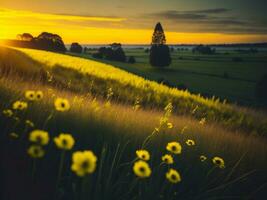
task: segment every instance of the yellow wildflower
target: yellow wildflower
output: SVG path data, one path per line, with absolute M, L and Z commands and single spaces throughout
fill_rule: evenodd
M 71 136 L 73 135 L 61 133 L 59 136 L 54 138 L 54 141 L 56 145 L 59 149 L 68 150 L 72 149 L 72 148 L 74 145 L 75 141 L 73 137 Z
M 174 159 L 173 159 L 172 155 L 168 154 L 164 154 L 166 155 L 162 156 L 162 161 L 167 164 L 173 164 L 174 163 Z
M 36 94 L 36 100 L 41 100 L 44 96 L 43 92 L 41 91 L 37 91 Z
M 206 156 L 202 155 L 200 157 L 201 162 L 203 162 L 208 158 Z
M 34 127 L 34 123 L 33 122 L 29 120 L 25 120 L 25 124 L 30 127 Z
M 5 110 L 3 110 L 3 114 L 8 117 L 11 117 L 13 115 L 13 111 L 9 109 Z
M 60 112 L 68 111 L 70 109 L 70 105 L 68 100 L 66 99 L 61 98 L 57 98 L 54 103 L 55 107 L 57 111 L 62 111 Z
M 190 139 L 186 141 L 186 144 L 189 146 L 194 146 L 195 145 L 195 141 L 194 140 L 190 140 Z
M 169 122 L 168 124 L 167 122 L 167 127 L 168 129 L 172 129 L 173 128 L 173 124 Z
M 215 165 L 222 169 L 225 168 L 225 164 L 224 160 L 220 157 L 217 157 L 217 156 L 213 158 L 212 161 Z
M 17 101 L 13 103 L 13 109 L 16 110 L 22 110 L 27 109 L 28 105 L 26 102 L 21 101 Z
M 35 130 L 31 132 L 29 136 L 29 140 L 32 142 L 39 143 L 37 144 L 43 145 L 47 145 L 49 141 L 49 136 L 48 132 L 41 130 Z
M 204 125 L 206 122 L 206 118 L 202 118 L 199 122 L 200 125 Z
M 104 105 L 105 108 L 107 108 L 111 107 L 111 105 L 110 101 L 107 101 Z
M 28 151 L 27 151 L 29 155 L 33 158 L 40 158 L 44 156 L 45 152 L 43 148 L 41 146 L 37 145 L 31 145 L 28 149 Z
M 85 174 L 90 174 L 94 172 L 96 168 L 97 157 L 96 157 L 92 151 L 77 151 L 79 152 L 74 152 L 72 156 L 72 163 L 71 170 L 75 172 L 77 174 L 75 175 L 82 176 L 80 177 L 87 175 Z
M 137 150 L 136 153 L 137 157 L 143 160 L 147 160 L 146 161 L 150 159 L 150 155 L 148 151 L 144 150 Z
M 172 183 L 177 183 L 181 181 L 181 177 L 178 171 L 174 169 L 169 169 L 169 170 L 166 174 L 166 178 Z
M 171 152 L 175 154 L 181 154 L 182 147 L 181 147 L 180 143 L 176 142 L 171 142 L 167 144 L 166 149 Z
M 147 162 L 140 160 L 136 162 L 135 161 L 133 168 L 134 173 L 139 177 L 142 178 L 146 178 L 150 176 L 151 174 L 151 170 Z
M 34 101 L 36 99 L 36 95 L 35 91 L 29 90 L 25 92 L 25 95 L 26 99 L 31 100 L 29 101 Z

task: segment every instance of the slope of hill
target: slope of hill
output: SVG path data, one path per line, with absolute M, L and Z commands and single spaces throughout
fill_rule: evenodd
M 197 119 L 203 110 L 222 112 L 219 108 L 228 110 L 228 115 L 249 115 L 254 121 L 250 122 L 255 126 L 256 122 L 262 115 L 230 105 L 199 97 L 151 82 L 104 64 L 58 54 L 47 52 L 23 49 L 9 49 L 5 47 L 0 47 L 0 122 L 1 136 L 0 145 L 1 149 L 0 155 L 4 164 L 0 170 L 3 175 L 2 181 L 5 185 L 3 199 L 78 199 L 143 199 L 178 199 L 238 198 L 260 198 L 266 194 L 266 158 L 267 148 L 265 139 L 254 135 L 248 135 L 239 128 L 244 125 L 235 118 L 232 122 L 239 131 L 228 131 L 220 121 L 222 117 L 204 115 L 209 121 Z M 71 171 L 71 153 L 77 151 L 91 149 L 97 157 L 97 167 L 95 172 L 86 179 L 77 178 Z M 30 132 L 35 129 L 41 129 L 49 132 L 50 141 L 48 146 L 44 146 L 45 154 L 43 158 L 31 159 L 27 154 L 27 148 L 32 144 L 28 140 Z M 183 148 L 181 154 L 172 154 L 175 162 L 170 166 L 180 172 L 182 180 L 179 184 L 172 184 L 166 180 L 165 173 L 170 167 L 162 162 L 161 157 L 166 153 L 171 153 L 166 150 L 166 145 L 173 141 L 179 142 Z M 136 178 L 132 168 L 136 158 L 135 151 L 142 148 L 150 152 L 151 158 L 148 162 L 152 171 L 151 177 L 147 179 Z M 65 152 L 64 156 L 62 176 L 59 175 L 62 152 L 53 143 L 53 138 L 62 132 L 71 134 L 75 139 L 74 149 Z M 70 111 L 59 112 L 55 109 L 54 102 L 58 97 L 67 99 L 70 103 Z M 38 101 L 31 101 L 24 96 L 27 90 L 42 91 L 44 97 Z M 168 103 L 169 99 L 175 100 L 186 107 L 178 107 L 174 104 L 174 108 L 162 109 L 163 103 Z M 13 103 L 19 100 L 27 102 L 28 107 L 24 110 L 13 109 Z M 213 160 L 216 155 L 223 159 L 225 163 L 224 169 L 217 167 Z M 160 99 L 152 98 L 148 101 L 147 90 Z M 147 100 L 140 103 L 136 102 L 136 96 L 143 97 Z M 8 109 L 14 110 L 12 116 L 2 113 Z M 188 140 L 194 140 L 196 145 L 188 146 Z M 166 117 L 167 110 L 173 111 L 176 106 L 176 111 Z M 200 157 L 205 155 L 207 159 L 201 162 Z M 193 105 L 199 105 L 201 112 L 197 107 L 192 111 Z M 164 94 L 166 99 L 161 103 Z M 132 91 L 124 90 L 131 87 Z M 167 122 L 172 124 L 165 127 Z M 80 192 L 84 197 L 79 196 Z M 17 192 L 13 191 L 15 187 Z
M 155 82 L 149 81 L 109 65 L 94 61 L 65 55 L 42 51 L 26 49 L 9 49 L 1 47 L 0 54 L 3 66 L 10 66 L 8 73 L 23 73 L 33 77 L 41 75 L 42 81 L 63 88 L 82 93 L 92 93 L 98 96 L 113 98 L 113 99 L 124 103 L 133 104 L 137 99 L 141 103 L 143 107 L 163 108 L 167 103 L 172 102 L 174 106 L 174 111 L 179 114 L 185 115 L 189 115 L 200 120 L 213 121 L 233 130 L 241 129 L 245 132 L 262 135 L 267 131 L 267 119 L 265 114 L 221 102 L 217 99 L 212 99 L 204 98 L 198 95 L 193 95 L 188 92 L 166 87 Z M 10 57 L 14 58 L 11 60 L 5 60 Z

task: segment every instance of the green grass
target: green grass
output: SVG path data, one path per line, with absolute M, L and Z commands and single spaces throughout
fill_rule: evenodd
M 212 123 L 200 125 L 198 121 L 184 116 L 172 116 L 169 120 L 175 125 L 172 130 L 161 131 L 151 139 L 146 148 L 151 154 L 152 158 L 149 163 L 153 171 L 151 178 L 144 180 L 137 180 L 132 171 L 132 162 L 135 157 L 135 150 L 140 148 L 142 143 L 158 124 L 163 112 L 152 110 L 145 110 L 133 111 L 131 107 L 113 102 L 110 107 L 105 107 L 102 101 L 98 101 L 99 110 L 95 109 L 91 96 L 85 96 L 66 91 L 62 91 L 48 87 L 40 83 L 25 82 L 20 78 L 9 78 L 0 79 L 0 88 L 1 110 L 10 108 L 15 100 L 26 100 L 23 92 L 29 89 L 40 90 L 44 92 L 44 99 L 39 102 L 29 103 L 29 108 L 24 112 L 18 112 L 11 118 L 0 116 L 0 126 L 3 131 L 1 137 L 1 146 L 5 153 L 9 152 L 9 160 L 4 160 L 7 167 L 2 170 L 3 174 L 11 174 L 8 180 L 14 180 L 13 188 L 19 187 L 24 191 L 20 194 L 22 199 L 26 193 L 33 193 L 28 188 L 35 188 L 39 190 L 39 194 L 33 194 L 28 198 L 52 198 L 55 190 L 55 179 L 59 165 L 59 159 L 60 153 L 52 142 L 45 148 L 46 154 L 44 158 L 37 161 L 37 168 L 34 177 L 35 181 L 29 178 L 32 171 L 31 164 L 32 160 L 27 157 L 26 150 L 30 144 L 27 140 L 29 133 L 33 128 L 25 128 L 24 122 L 27 118 L 34 122 L 35 128 L 47 130 L 51 138 L 62 132 L 71 133 L 76 141 L 74 149 L 66 154 L 63 177 L 60 183 L 60 189 L 63 193 L 63 198 L 71 198 L 79 193 L 74 187 L 80 187 L 80 180 L 70 170 L 71 152 L 79 150 L 90 149 L 98 156 L 98 164 L 96 172 L 88 178 L 86 185 L 86 195 L 89 195 L 89 199 L 133 199 L 137 198 L 148 199 L 174 199 L 178 197 L 182 199 L 198 198 L 202 199 L 219 197 L 223 198 L 232 195 L 241 198 L 250 196 L 259 197 L 264 194 L 264 183 L 267 160 L 265 156 L 267 152 L 266 142 L 253 136 L 248 136 L 241 132 L 230 132 Z M 163 165 L 159 169 L 160 157 L 166 152 L 165 145 L 172 141 L 179 141 L 182 145 L 182 155 L 175 155 L 175 163 L 172 167 L 180 171 L 182 178 L 181 184 L 173 185 L 164 180 L 165 173 L 168 167 Z M 53 100 L 57 97 L 64 97 L 70 100 L 71 108 L 70 112 L 58 113 L 54 111 Z M 211 160 L 213 156 L 222 156 L 227 164 L 224 170 L 213 167 Z M 14 167 L 14 161 L 19 162 L 25 171 L 22 179 Z M 184 143 L 188 139 L 196 140 L 196 146 L 189 147 Z M 199 161 L 199 155 L 206 155 L 209 159 L 203 163 Z M 8 136 L 13 131 L 20 136 L 16 139 Z M 50 113 L 54 113 L 52 118 L 43 126 Z M 180 133 L 184 126 L 188 127 L 184 133 Z M 16 185 L 23 180 L 25 184 Z M 14 116 L 19 117 L 19 121 L 15 120 Z M 17 82 L 21 83 L 18 89 Z M 74 186 L 69 188 L 70 183 Z
M 185 91 L 181 91 L 174 88 L 170 88 L 152 81 L 147 80 L 117 68 L 112 65 L 104 64 L 100 62 L 65 55 L 42 51 L 26 49 L 19 49 L 15 50 L 9 49 L 2 49 L 2 56 L 6 54 L 14 59 L 10 60 L 2 59 L 3 66 L 10 66 L 9 70 L 14 68 L 14 73 L 27 73 L 32 69 L 33 76 L 41 77 L 43 82 L 80 93 L 92 93 L 97 96 L 101 96 L 106 99 L 108 89 L 112 88 L 113 94 L 113 99 L 127 104 L 133 104 L 137 98 L 141 99 L 141 105 L 148 108 L 151 107 L 161 109 L 165 107 L 167 103 L 172 102 L 174 106 L 174 110 L 177 114 L 184 115 L 190 115 L 195 118 L 200 120 L 204 118 L 208 121 L 216 122 L 232 130 L 242 130 L 248 133 L 263 135 L 267 131 L 267 126 L 265 114 L 248 109 L 238 107 L 222 102 L 218 99 L 210 99 L 195 95 Z M 196 112 L 192 113 L 197 107 Z
M 261 199 L 266 193 L 267 144 L 265 139 L 254 134 L 248 135 L 243 121 L 244 116 L 248 116 L 253 127 L 262 128 L 260 119 L 265 115 L 251 110 L 221 103 L 210 99 L 204 99 L 188 93 L 168 88 L 121 71 L 112 66 L 83 59 L 41 51 L 22 49 L 15 50 L 2 47 L 0 51 L 0 100 L 1 158 L 6 167 L 1 167 L 5 187 L 4 198 L 9 199 L 53 199 L 57 190 L 58 199 L 91 199 L 99 200 L 106 199 L 112 200 L 125 199 L 133 200 L 138 199 L 198 199 L 235 198 L 239 199 L 250 198 Z M 141 94 L 145 96 L 150 90 L 159 95 L 166 95 L 170 98 L 182 98 L 180 104 L 174 104 L 175 111 L 168 121 L 174 125 L 174 129 L 163 129 L 153 136 L 145 148 L 150 152 L 151 156 L 149 163 L 152 169 L 152 176 L 147 179 L 137 179 L 132 171 L 133 161 L 136 157 L 135 150 L 140 149 L 143 142 L 159 124 L 164 112 L 155 99 L 142 104 L 140 110 L 134 111 L 132 105 L 135 98 Z M 96 171 L 83 181 L 70 170 L 72 152 L 81 150 L 92 150 L 98 158 Z M 172 141 L 180 142 L 182 146 L 182 155 L 175 155 L 175 164 L 171 166 L 179 171 L 182 177 L 182 182 L 175 185 L 170 184 L 165 178 L 165 173 L 169 167 L 161 164 L 160 157 L 167 152 L 165 148 L 167 143 Z M 44 147 L 46 152 L 45 157 L 34 162 L 26 152 L 30 144 L 28 140 L 29 132 L 34 129 L 43 129 L 49 132 L 51 140 L 48 146 Z M 76 141 L 74 149 L 67 153 L 62 176 L 58 188 L 56 188 L 56 179 L 59 166 L 60 152 L 52 142 L 52 138 L 62 132 L 72 134 Z M 28 101 L 29 108 L 24 111 L 15 111 L 15 116 L 8 118 L 2 114 L 2 110 L 11 108 L 13 103 L 18 100 Z M 61 113 L 55 111 L 53 103 L 56 97 L 63 97 L 69 99 L 71 107 L 70 111 Z M 40 90 L 44 92 L 44 99 L 37 102 L 31 102 L 26 100 L 23 93 L 28 90 Z M 197 115 L 207 117 L 208 121 L 203 126 L 199 122 L 199 117 L 185 109 L 197 106 L 202 106 Z M 222 170 L 214 166 L 211 161 L 214 156 L 224 157 L 226 168 Z M 105 106 L 107 90 L 111 86 L 114 92 L 110 107 Z M 220 114 L 232 120 L 231 125 L 236 127 L 234 131 L 224 126 L 225 122 Z M 25 126 L 25 119 L 33 121 L 36 127 L 30 128 Z M 196 141 L 196 146 L 189 147 L 185 143 L 188 138 Z M 205 109 L 217 112 L 212 115 L 217 120 L 211 120 L 211 114 L 207 115 Z M 207 161 L 202 163 L 199 159 L 200 154 L 208 157 Z M 128 87 L 124 85 L 125 81 L 135 89 L 127 91 Z M 18 134 L 19 138 L 13 138 L 9 135 L 13 132 Z M 188 127 L 182 135 L 181 132 L 184 127 Z M 159 96 L 159 102 L 164 99 L 164 96 Z M 46 123 L 49 115 L 53 117 Z M 162 107 L 167 102 L 163 100 Z M 81 194 L 84 198 L 77 198 Z M 85 186 L 84 192 L 80 191 Z
M 255 97 L 255 86 L 257 81 L 259 81 L 262 76 L 267 73 L 267 66 L 266 68 L 267 58 L 267 52 L 262 52 L 255 54 L 238 53 L 230 50 L 227 55 L 222 51 L 218 51 L 218 54 L 212 55 L 208 55 L 194 54 L 189 51 L 176 51 L 172 53 L 172 62 L 171 66 L 164 70 L 159 70 L 151 67 L 149 63 L 149 53 L 145 53 L 143 49 L 126 49 L 126 56 L 135 56 L 137 63 L 132 64 L 99 60 L 102 62 L 112 64 L 122 69 L 147 78 L 148 79 L 157 81 L 162 78 L 169 81 L 172 85 L 176 86 L 181 84 L 185 84 L 191 92 L 212 96 L 214 95 L 223 99 L 228 99 L 229 101 L 236 102 L 247 105 L 257 105 L 261 103 Z M 243 62 L 235 62 L 231 59 L 235 57 L 243 58 Z M 92 59 L 91 55 L 85 54 L 81 56 Z M 223 77 L 224 73 L 228 73 L 229 77 L 228 79 Z

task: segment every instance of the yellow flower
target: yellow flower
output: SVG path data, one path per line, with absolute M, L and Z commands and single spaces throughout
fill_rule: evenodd
M 31 121 L 30 120 L 26 120 L 25 123 L 26 125 L 30 127 L 34 127 L 34 123 Z
M 28 149 L 28 151 L 27 151 L 29 155 L 33 158 L 40 158 L 44 156 L 45 152 L 43 148 L 41 146 L 37 145 L 31 145 Z
M 48 132 L 46 132 L 42 130 L 35 130 L 31 132 L 29 138 L 30 141 L 33 142 L 37 143 L 41 145 L 47 145 L 49 141 L 49 136 Z
M 206 156 L 202 155 L 200 157 L 201 162 L 203 162 L 208 158 Z
M 3 110 L 3 114 L 8 117 L 11 117 L 13 115 L 13 111 L 9 109 L 5 110 Z
M 17 101 L 13 103 L 13 109 L 16 110 L 22 110 L 27 109 L 28 105 L 26 102 L 21 101 Z
M 168 154 L 164 154 L 166 155 L 162 156 L 162 161 L 167 164 L 173 164 L 174 163 L 174 159 L 173 159 L 172 155 Z
M 173 128 L 173 124 L 169 122 L 168 124 L 167 122 L 167 127 L 168 129 L 172 129 Z
M 77 174 L 75 175 L 82 176 L 80 177 L 87 175 L 85 174 L 90 174 L 94 172 L 96 167 L 97 158 L 92 151 L 76 151 L 78 152 L 74 152 L 72 156 L 72 163 L 71 170 L 75 172 Z
M 60 112 L 68 111 L 70 109 L 70 105 L 68 100 L 66 99 L 61 98 L 57 98 L 54 103 L 55 107 L 57 111 L 62 111 Z
M 44 95 L 42 91 L 37 91 L 36 94 L 36 100 L 41 100 L 42 99 Z
M 104 105 L 105 108 L 107 108 L 111 107 L 111 105 L 110 101 L 107 101 Z
M 25 92 L 25 95 L 26 99 L 30 100 L 31 101 L 37 100 L 36 99 L 36 95 L 35 91 L 29 90 Z
M 133 168 L 134 173 L 139 177 L 141 178 L 145 178 L 150 176 L 151 174 L 151 170 L 147 162 L 140 160 L 136 162 L 135 161 Z
M 220 157 L 217 157 L 217 156 L 213 158 L 212 161 L 215 165 L 222 169 L 225 168 L 225 164 L 224 160 Z
M 68 150 L 72 149 L 72 146 L 73 148 L 75 142 L 73 137 L 71 136 L 73 135 L 61 133 L 59 136 L 54 138 L 54 141 L 56 145 L 59 149 Z
M 181 147 L 180 143 L 176 142 L 171 142 L 167 144 L 166 149 L 171 152 L 175 154 L 181 154 L 182 147 Z
M 204 125 L 206 122 L 206 118 L 202 118 L 199 122 L 200 125 Z
M 195 141 L 194 140 L 190 140 L 190 139 L 186 141 L 186 144 L 189 146 L 194 146 L 195 145 Z
M 169 170 L 166 174 L 166 178 L 172 183 L 177 183 L 181 181 L 181 177 L 178 171 L 174 169 L 169 169 Z
M 137 149 L 136 154 L 139 159 L 146 160 L 146 161 L 150 159 L 150 155 L 148 151 L 144 150 L 138 150 Z

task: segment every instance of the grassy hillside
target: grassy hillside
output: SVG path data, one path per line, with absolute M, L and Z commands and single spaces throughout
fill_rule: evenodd
M 230 132 L 214 124 L 199 125 L 199 121 L 186 117 L 171 116 L 168 120 L 173 123 L 174 128 L 162 130 L 151 138 L 146 146 L 141 145 L 159 124 L 160 119 L 164 113 L 152 110 L 140 110 L 134 111 L 131 107 L 114 103 L 109 106 L 105 106 L 107 102 L 99 100 L 95 101 L 89 95 L 77 95 L 71 92 L 63 91 L 48 87 L 40 83 L 32 83 L 19 78 L 8 77 L 0 79 L 0 107 L 1 111 L 12 107 L 13 102 L 20 100 L 28 102 L 28 108 L 24 111 L 16 111 L 12 117 L 0 116 L 1 140 L 1 156 L 6 166 L 1 168 L 4 183 L 12 182 L 12 187 L 6 186 L 4 197 L 26 199 L 49 199 L 54 198 L 57 184 L 60 190 L 58 199 L 78 198 L 81 186 L 87 188 L 82 194 L 87 196 L 91 199 L 134 199 L 138 198 L 145 199 L 190 199 L 225 198 L 233 194 L 237 198 L 251 197 L 258 198 L 265 194 L 266 168 L 266 159 L 267 147 L 265 141 L 253 136 L 247 136 L 241 132 Z M 71 159 L 71 152 L 88 149 L 92 150 L 98 158 L 96 172 L 84 183 L 70 171 Z M 166 151 L 165 146 L 172 141 L 179 141 L 182 146 L 182 154 L 174 156 L 175 162 L 171 167 L 178 170 L 183 180 L 178 184 L 172 184 L 167 181 L 164 174 L 170 167 L 161 163 L 161 157 Z M 31 143 L 27 140 L 30 132 L 35 129 L 42 129 L 49 132 L 51 141 L 45 149 L 45 155 L 43 159 L 33 160 L 26 153 L 27 149 Z M 58 184 L 56 178 L 58 173 L 61 151 L 57 149 L 53 143 L 52 138 L 62 132 L 72 134 L 75 139 L 75 147 L 70 152 L 66 152 L 62 178 Z M 147 149 L 151 155 L 149 163 L 153 173 L 149 179 L 136 179 L 131 169 L 135 158 L 135 151 L 141 148 Z M 63 113 L 57 112 L 53 106 L 53 101 L 58 97 L 64 97 L 70 101 L 71 110 Z M 44 97 L 41 101 L 31 102 L 24 98 L 24 93 L 27 89 L 43 91 Z M 225 162 L 225 170 L 213 166 L 212 159 L 215 155 L 223 158 Z M 187 146 L 186 142 L 189 138 L 196 142 L 196 146 Z M 202 163 L 199 159 L 200 154 L 207 156 L 207 160 Z M 34 128 L 24 124 L 27 119 L 34 123 Z M 10 188 L 20 189 L 15 193 Z M 21 170 L 16 170 L 19 164 Z
M 165 107 L 167 103 L 172 102 L 175 113 L 182 115 L 190 115 L 199 120 L 203 120 L 215 122 L 220 124 L 227 128 L 234 130 L 239 129 L 250 133 L 263 135 L 267 129 L 267 119 L 265 114 L 227 104 L 216 99 L 209 99 L 196 95 L 191 94 L 186 91 L 182 91 L 149 81 L 109 65 L 94 61 L 65 55 L 42 51 L 26 49 L 8 49 L 1 47 L 0 52 L 3 73 L 14 73 L 23 76 L 37 77 L 41 77 L 42 81 L 48 84 L 56 86 L 62 89 L 66 89 L 85 94 L 90 93 L 104 98 L 108 98 L 128 104 L 134 104 L 138 99 L 143 107 L 151 107 L 161 109 Z M 10 57 L 14 58 L 12 60 L 8 59 Z
M 213 100 L 206 99 L 151 82 L 125 72 L 108 65 L 87 60 L 48 52 L 24 49 L 9 49 L 5 47 L 0 47 L 0 127 L 1 131 L 0 154 L 3 164 L 0 169 L 2 175 L 3 190 L 2 199 L 92 199 L 99 200 L 107 199 L 111 200 L 126 199 L 198 199 L 235 198 L 239 199 L 250 198 L 261 199 L 266 193 L 267 146 L 265 139 L 254 134 L 249 135 L 242 131 L 245 127 L 244 122 L 235 116 L 248 116 L 254 129 L 262 128 L 265 115 Z M 72 160 L 72 153 L 82 150 L 92 150 L 97 158 L 96 170 L 87 177 L 79 177 L 71 170 Z M 46 152 L 42 158 L 34 159 L 27 154 L 27 149 L 33 144 L 29 140 L 29 133 L 37 128 L 49 132 L 50 142 L 41 148 Z M 133 171 L 133 166 L 137 158 L 134 152 L 139 149 L 149 150 L 151 158 L 148 162 L 152 172 L 149 178 L 138 178 Z M 73 149 L 66 151 L 59 150 L 52 140 L 61 133 L 70 133 L 76 141 Z M 169 152 L 174 158 L 174 162 L 171 166 L 163 163 L 161 157 L 167 152 L 166 145 L 174 141 L 180 143 L 182 148 L 181 153 L 177 155 Z M 174 168 L 180 173 L 181 181 L 177 184 L 172 184 L 166 179 L 165 174 L 170 168 Z M 54 104 L 58 97 L 66 99 L 70 104 L 70 110 L 59 112 Z M 38 101 L 31 101 L 24 96 L 27 90 L 42 91 L 43 97 Z M 14 109 L 13 104 L 17 101 L 25 101 L 28 106 L 25 110 Z M 225 168 L 218 167 L 212 160 L 217 155 L 225 161 Z M 223 125 L 227 117 L 232 120 L 231 126 L 237 130 L 231 131 Z M 163 109 L 171 99 L 173 103 L 173 108 Z M 3 111 L 8 109 L 12 110 L 12 115 L 6 115 Z M 196 141 L 192 147 L 187 144 L 188 140 Z M 204 162 L 199 159 L 201 155 L 208 157 Z M 217 111 L 212 115 L 206 113 Z M 142 100 L 138 104 L 137 97 Z M 167 125 L 171 123 L 173 127 Z
M 134 56 L 137 62 L 133 64 L 106 61 L 100 60 L 100 61 L 109 63 L 122 69 L 152 80 L 156 81 L 162 78 L 169 81 L 171 85 L 176 86 L 183 84 L 187 86 L 189 90 L 195 93 L 199 93 L 210 96 L 214 95 L 223 99 L 225 98 L 233 102 L 237 102 L 246 105 L 253 105 L 262 104 L 255 97 L 255 87 L 256 83 L 263 75 L 267 73 L 266 62 L 267 64 L 267 52 L 260 52 L 256 54 L 246 53 L 241 53 L 230 50 L 228 51 L 218 50 L 216 55 L 208 55 L 194 54 L 190 51 L 177 51 L 172 52 L 172 62 L 171 66 L 164 70 L 159 70 L 151 67 L 149 63 L 149 53 L 147 53 L 142 49 L 126 49 L 125 52 L 127 56 Z M 93 59 L 90 54 L 94 52 L 93 49 L 86 54 L 81 55 Z M 243 60 L 239 62 L 233 61 L 233 58 L 239 58 Z M 226 73 L 228 77 L 224 77 Z

